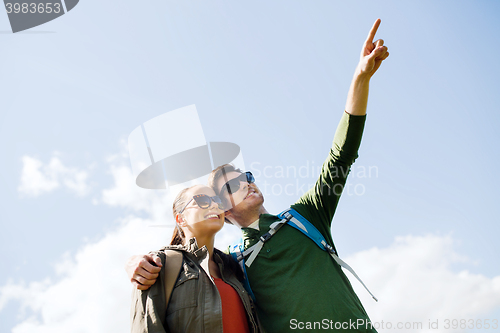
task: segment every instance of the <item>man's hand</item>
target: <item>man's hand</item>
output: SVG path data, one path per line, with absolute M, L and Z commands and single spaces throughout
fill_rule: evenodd
M 389 55 L 388 48 L 382 44 L 385 42 L 381 39 L 373 42 L 374 37 L 381 22 L 381 20 L 377 19 L 372 27 L 364 44 L 361 53 L 360 60 L 356 68 L 355 72 L 348 94 L 345 110 L 348 113 L 352 115 L 361 116 L 366 114 L 370 79 L 380 66 L 383 60 L 385 60 Z
M 375 35 L 382 20 L 377 19 L 372 27 L 364 44 L 361 52 L 360 61 L 358 65 L 359 74 L 364 74 L 370 77 L 375 73 L 380 66 L 383 60 L 385 60 L 389 55 L 388 48 L 382 44 L 384 44 L 384 42 L 381 38 L 373 42 Z
M 129 277 L 131 282 L 137 289 L 142 290 L 146 290 L 150 288 L 155 282 L 158 277 L 162 265 L 161 260 L 158 256 L 154 255 L 136 255 L 131 257 L 130 257 L 128 261 L 125 266 L 125 269 Z

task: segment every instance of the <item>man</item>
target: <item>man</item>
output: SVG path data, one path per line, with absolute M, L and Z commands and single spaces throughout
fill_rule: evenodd
M 368 316 L 341 267 L 324 251 L 299 231 L 286 224 L 265 243 L 252 264 L 247 269 L 248 278 L 257 302 L 257 309 L 264 329 L 268 332 L 288 332 L 295 329 L 323 330 L 330 329 L 360 332 L 376 332 L 370 324 Z M 332 147 L 316 184 L 291 207 L 313 224 L 332 247 L 331 224 L 350 167 L 356 158 L 365 122 L 370 79 L 389 54 L 381 39 L 372 42 L 380 23 L 379 18 L 374 24 L 363 46 L 360 59 L 349 90 L 345 110 L 335 135 Z M 257 243 L 262 235 L 268 232 L 272 223 L 280 220 L 277 216 L 268 214 L 263 205 L 264 197 L 256 184 L 246 179 L 239 170 L 227 165 L 214 169 L 209 178 L 209 184 L 231 207 L 226 213 L 227 220 L 242 229 L 245 250 Z M 158 260 L 147 256 L 132 256 L 126 268 L 132 282 L 140 289 L 147 289 L 156 279 L 159 268 L 149 264 Z M 239 176 L 239 186 L 229 188 L 228 183 Z

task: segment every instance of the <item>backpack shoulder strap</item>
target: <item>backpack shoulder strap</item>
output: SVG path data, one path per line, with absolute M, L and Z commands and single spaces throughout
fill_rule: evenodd
M 245 265 L 245 262 L 243 252 L 243 241 L 244 240 L 240 239 L 239 243 L 234 244 L 229 247 L 228 252 L 231 256 L 239 265 L 243 272 L 244 278 L 243 285 L 253 301 L 256 302 L 255 296 L 251 288 L 248 277 Z
M 243 251 L 243 245 L 235 245 L 230 250 L 231 254 L 240 264 L 245 273 L 246 280 L 248 281 L 245 266 L 251 267 L 250 266 L 259 253 L 263 246 L 284 224 L 288 224 L 301 232 L 314 242 L 320 249 L 328 253 L 337 264 L 350 272 L 359 281 L 372 297 L 376 301 L 378 301 L 376 297 L 372 294 L 363 282 L 351 267 L 345 262 L 338 257 L 337 252 L 334 246 L 327 243 L 326 239 L 314 225 L 292 208 L 289 208 L 277 215 L 281 220 L 271 224 L 270 229 L 267 233 L 260 237 L 259 241 L 251 247 Z M 249 256 L 249 257 L 245 264 L 245 257 Z
M 347 270 L 359 281 L 372 297 L 376 301 L 378 301 L 376 297 L 374 296 L 363 282 L 355 272 L 346 262 L 339 258 L 336 250 L 334 246 L 327 243 L 325 238 L 314 225 L 292 208 L 288 208 L 277 216 L 280 218 L 289 220 L 288 224 L 293 227 L 300 231 L 309 238 L 321 249 L 329 253 L 336 263 Z
M 174 287 L 181 269 L 183 261 L 183 256 L 182 251 L 173 250 L 169 249 L 165 249 L 164 252 L 165 256 L 162 261 L 164 272 L 165 270 L 165 278 L 164 282 L 166 302 L 166 307 L 168 307 L 169 301 Z
M 289 208 L 277 215 L 280 219 L 288 218 L 289 220 L 288 224 L 296 229 L 300 231 L 309 238 L 319 247 L 323 250 L 327 250 L 324 244 L 326 242 L 325 238 L 317 228 L 309 221 L 295 210 L 293 208 Z M 334 245 L 332 243 L 331 247 L 334 253 L 338 256 L 337 252 Z

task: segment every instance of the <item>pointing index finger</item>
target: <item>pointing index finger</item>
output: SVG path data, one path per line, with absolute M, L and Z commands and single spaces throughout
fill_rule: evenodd
M 372 43 L 379 26 L 381 22 L 381 19 L 377 19 L 371 29 L 368 35 L 366 42 L 368 43 Z

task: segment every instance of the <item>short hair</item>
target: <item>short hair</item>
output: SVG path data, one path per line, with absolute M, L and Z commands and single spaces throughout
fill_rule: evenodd
M 212 188 L 216 194 L 216 196 L 220 194 L 219 190 L 217 187 L 217 182 L 219 178 L 223 176 L 223 172 L 227 173 L 232 172 L 244 173 L 243 172 L 243 171 L 231 164 L 225 164 L 218 167 L 211 172 L 208 179 L 208 186 Z
M 216 196 L 220 194 L 219 190 L 217 187 L 217 182 L 219 178 L 223 176 L 224 173 L 232 172 L 236 172 L 243 173 L 240 169 L 231 164 L 225 164 L 218 167 L 211 172 L 208 179 L 208 186 L 212 188 L 216 194 Z M 227 218 L 225 218 L 225 222 L 229 224 L 234 224 Z M 220 199 L 224 200 L 223 198 Z

